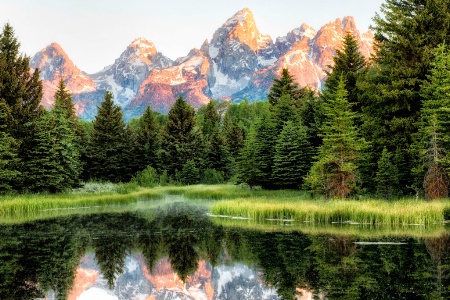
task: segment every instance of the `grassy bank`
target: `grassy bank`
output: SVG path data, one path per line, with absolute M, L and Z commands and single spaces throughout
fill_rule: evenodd
M 97 185 L 93 184 L 67 194 L 49 195 L 28 195 L 6 196 L 0 197 L 0 217 L 3 221 L 8 218 L 12 219 L 23 216 L 28 217 L 38 214 L 56 215 L 51 211 L 66 210 L 65 214 L 70 214 L 69 210 L 87 208 L 86 211 L 108 207 L 134 204 L 133 209 L 139 209 L 138 203 L 149 200 L 164 199 L 171 201 L 177 201 L 181 200 L 202 203 L 208 205 L 212 214 L 219 215 L 242 217 L 261 222 L 273 219 L 280 220 L 294 220 L 300 223 L 324 224 L 343 223 L 358 223 L 368 225 L 380 224 L 389 225 L 425 225 L 442 224 L 450 212 L 450 200 L 431 202 L 413 199 L 392 201 L 374 200 L 335 200 L 325 201 L 320 198 L 314 199 L 307 193 L 300 191 L 290 191 L 286 190 L 274 191 L 256 190 L 252 192 L 247 188 L 233 185 L 212 185 L 170 186 L 150 188 L 145 188 L 129 185 Z
M 373 225 L 373 224 L 396 225 L 423 225 L 442 224 L 445 220 L 447 215 L 450 210 L 450 201 L 446 200 L 432 202 L 428 202 L 417 200 L 400 200 L 391 202 L 379 200 L 331 200 L 326 202 L 322 200 L 288 199 L 284 198 L 272 199 L 265 197 L 256 197 L 254 198 L 243 198 L 231 200 L 221 201 L 214 204 L 211 209 L 212 214 L 221 215 L 242 217 L 260 221 L 275 219 L 284 219 L 293 220 L 301 222 L 322 223 L 328 224 L 335 223 L 355 223 Z

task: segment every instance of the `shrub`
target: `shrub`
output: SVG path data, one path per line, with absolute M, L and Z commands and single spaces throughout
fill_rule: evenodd
M 156 171 L 153 167 L 149 166 L 147 166 L 147 168 L 140 172 L 135 176 L 134 181 L 136 181 L 139 186 L 146 187 L 150 187 L 148 188 L 154 187 L 160 183 L 160 178 Z
M 211 169 L 209 168 L 204 171 L 201 182 L 205 184 L 219 184 L 224 183 L 224 178 L 222 173 L 214 169 Z

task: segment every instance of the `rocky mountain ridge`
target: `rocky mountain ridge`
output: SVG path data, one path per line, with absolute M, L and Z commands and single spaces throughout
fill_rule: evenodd
M 58 81 L 63 78 L 68 88 L 72 93 L 78 115 L 84 119 L 93 119 L 106 90 L 112 91 L 117 104 L 121 105 L 126 119 L 140 116 L 148 105 L 153 109 L 166 114 L 177 97 L 181 95 L 192 105 L 197 108 L 205 104 L 211 99 L 239 102 L 245 99 L 252 101 L 265 99 L 274 78 L 279 76 L 283 68 L 288 68 L 300 86 L 310 86 L 315 89 L 320 89 L 326 74 L 324 70 L 332 64 L 336 49 L 341 47 L 342 39 L 347 32 L 352 33 L 358 41 L 361 53 L 368 58 L 373 50 L 373 36 L 372 32 L 360 33 L 353 17 L 345 17 L 326 24 L 318 31 L 305 24 L 288 32 L 285 36 L 276 38 L 275 43 L 270 36 L 260 33 L 256 25 L 252 12 L 246 7 L 227 20 L 214 34 L 210 41 L 206 40 L 199 49 L 192 49 L 187 56 L 179 58 L 173 61 L 158 51 L 153 43 L 143 38 L 135 39 L 113 64 L 94 74 L 89 75 L 79 70 L 60 46 L 55 43 L 48 46 L 34 56 L 31 61 L 31 68 L 41 68 L 41 77 L 44 83 L 44 92 L 43 105 L 48 108 L 52 106 L 54 93 Z

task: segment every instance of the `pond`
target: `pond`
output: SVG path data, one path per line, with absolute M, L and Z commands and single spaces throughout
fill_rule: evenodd
M 245 226 L 208 216 L 205 209 L 176 202 L 161 208 L 126 212 L 82 214 L 0 226 L 0 299 L 232 299 L 450 299 L 450 235 L 445 227 L 437 234 L 412 237 L 400 234 L 395 236 L 384 234 L 373 236 L 367 235 L 314 233 L 289 228 L 292 224 L 279 222 L 273 226 Z

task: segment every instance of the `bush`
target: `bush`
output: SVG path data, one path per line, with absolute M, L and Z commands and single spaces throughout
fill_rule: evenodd
M 183 166 L 182 170 L 179 174 L 179 180 L 183 183 L 187 185 L 196 184 L 199 182 L 199 171 L 194 161 L 192 160 L 188 160 Z
M 224 183 L 224 178 L 221 172 L 217 171 L 218 170 L 208 168 L 204 171 L 201 182 L 205 184 L 219 184 Z
M 134 181 L 136 181 L 139 186 L 151 188 L 152 187 L 154 187 L 160 183 L 160 178 L 156 171 L 153 167 L 149 166 L 147 166 L 147 168 L 140 172 L 135 176 Z
M 137 190 L 139 186 L 138 187 L 138 183 L 134 180 L 131 181 L 127 183 L 118 183 L 116 187 L 116 192 L 120 194 L 127 194 Z

